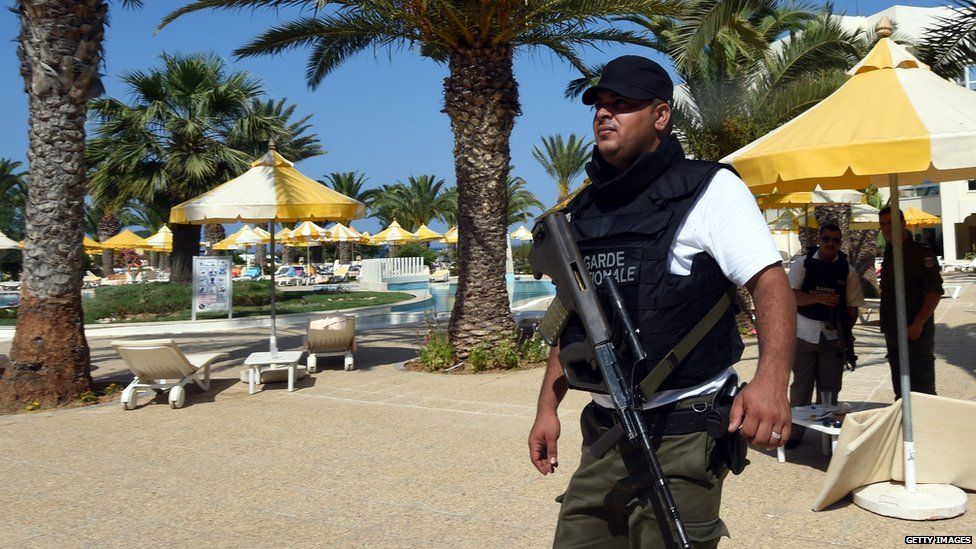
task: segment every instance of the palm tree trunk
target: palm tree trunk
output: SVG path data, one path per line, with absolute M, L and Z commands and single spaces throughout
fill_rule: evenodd
M 25 214 L 27 248 L 24 253 L 23 274 L 17 327 L 11 351 L 13 364 L 0 379 L 0 409 L 21 409 L 26 402 L 36 401 L 45 406 L 72 401 L 91 387 L 90 356 L 84 332 L 81 300 L 85 177 L 84 149 L 87 101 L 101 90 L 98 73 L 107 5 L 101 0 L 20 0 L 14 8 L 20 19 L 18 55 L 29 103 L 29 140 L 28 157 L 31 175 Z
M 510 47 L 487 46 L 453 50 L 449 59 L 450 75 L 445 81 L 445 111 L 450 117 L 455 143 L 454 154 L 458 192 L 459 274 L 457 291 L 448 332 L 457 358 L 464 359 L 473 348 L 510 337 L 514 330 L 505 278 L 507 196 L 507 183 L 510 161 L 509 141 L 515 118 L 520 112 L 517 87 L 512 70 L 513 51 Z
M 339 262 L 344 264 L 352 262 L 352 252 L 353 242 L 339 242 L 337 249 Z
M 118 234 L 122 229 L 121 224 L 115 212 L 108 212 L 102 216 L 98 224 L 98 235 L 99 241 L 104 241 L 109 238 Z M 102 261 L 102 276 L 107 276 L 113 274 L 114 262 L 115 257 L 114 250 L 110 249 L 103 249 L 101 257 Z
M 192 276 L 192 258 L 199 253 L 200 231 L 200 225 L 173 224 L 169 226 L 173 233 L 173 243 L 170 255 L 170 281 L 181 283 L 190 283 Z

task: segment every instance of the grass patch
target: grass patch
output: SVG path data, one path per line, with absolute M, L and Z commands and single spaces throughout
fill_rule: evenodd
M 85 324 L 112 322 L 144 322 L 186 320 L 191 317 L 191 287 L 173 283 L 151 283 L 96 288 L 94 297 L 83 301 Z M 277 314 L 305 313 L 383 305 L 405 301 L 414 298 L 412 294 L 397 292 L 301 291 L 283 291 L 279 288 L 275 292 Z M 270 310 L 270 281 L 239 281 L 233 283 L 233 313 L 235 318 L 268 315 Z M 0 310 L 0 325 L 16 325 L 16 310 Z M 198 314 L 198 319 L 227 317 L 225 313 Z

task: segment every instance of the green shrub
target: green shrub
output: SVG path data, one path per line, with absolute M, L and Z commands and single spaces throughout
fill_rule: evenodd
M 452 365 L 453 349 L 446 334 L 435 332 L 428 332 L 425 344 L 420 347 L 419 352 L 419 359 L 427 371 L 432 371 L 444 370 Z
M 523 362 L 530 363 L 537 363 L 547 360 L 549 352 L 549 347 L 537 332 L 530 337 L 521 342 L 519 350 Z
M 468 361 L 474 371 L 481 371 L 487 369 L 491 363 L 491 354 L 487 348 L 482 346 L 478 346 L 471 350 L 468 357 Z
M 517 368 L 520 364 L 521 360 L 519 346 L 513 338 L 507 337 L 496 342 L 492 350 L 492 362 L 497 368 L 504 369 L 510 369 Z
M 139 315 L 165 316 L 189 310 L 191 306 L 192 289 L 190 285 L 175 283 L 149 283 L 147 284 L 130 284 L 119 286 L 103 286 L 96 289 L 94 298 L 83 302 L 87 322 L 105 318 L 127 318 Z M 233 303 L 235 307 L 246 306 L 270 306 L 270 281 L 238 281 L 233 283 Z M 276 289 L 275 294 L 277 301 L 283 301 L 283 291 Z
M 233 302 L 234 306 L 270 306 L 270 294 L 271 284 L 269 280 L 261 280 L 259 281 L 237 281 L 233 283 Z M 282 290 L 276 288 L 275 293 L 275 297 L 278 302 L 283 301 L 283 294 Z
M 396 257 L 422 257 L 426 265 L 430 266 L 434 264 L 437 258 L 437 251 L 430 249 L 427 245 L 420 243 L 407 243 L 397 247 L 396 253 Z

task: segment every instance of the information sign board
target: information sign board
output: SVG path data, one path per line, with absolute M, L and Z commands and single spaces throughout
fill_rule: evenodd
M 228 318 L 232 318 L 232 301 L 231 258 L 223 256 L 193 256 L 193 293 L 191 319 L 195 321 L 197 313 L 227 311 Z

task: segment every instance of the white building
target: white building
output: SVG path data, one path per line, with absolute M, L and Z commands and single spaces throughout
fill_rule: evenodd
M 946 264 L 961 263 L 966 254 L 976 252 L 976 180 L 926 184 L 901 190 L 902 208 L 915 207 L 942 217 L 941 227 L 925 228 L 917 231 L 923 242 L 937 244 L 941 240 L 943 254 Z M 842 25 L 850 30 L 875 28 L 882 17 L 887 17 L 894 25 L 897 35 L 908 40 L 918 40 L 925 34 L 925 30 L 935 25 L 938 17 L 951 17 L 954 11 L 944 7 L 929 8 L 897 5 L 869 16 L 841 16 Z M 959 76 L 958 83 L 976 91 L 976 66 L 971 66 Z

